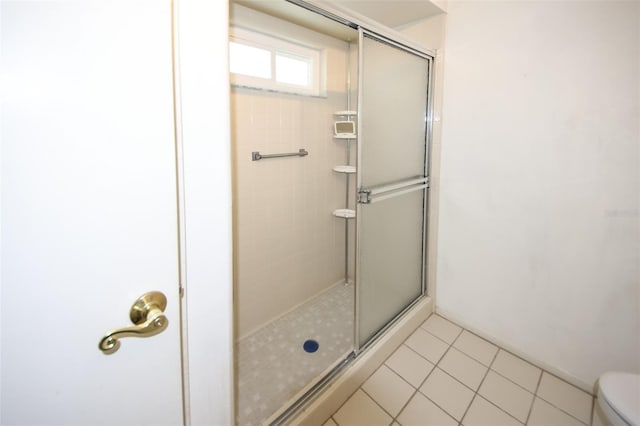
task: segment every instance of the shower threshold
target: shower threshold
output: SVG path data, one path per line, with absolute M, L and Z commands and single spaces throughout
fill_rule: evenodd
M 303 389 L 284 406 L 264 422 L 265 425 L 274 426 L 281 426 L 287 424 L 289 420 L 299 414 L 300 410 L 330 383 L 337 376 L 355 360 L 356 356 L 354 351 L 350 351 L 349 353 L 345 353 L 343 358 L 337 361 L 311 383 Z

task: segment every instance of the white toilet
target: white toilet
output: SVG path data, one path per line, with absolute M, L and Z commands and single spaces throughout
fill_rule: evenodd
M 635 374 L 619 372 L 606 372 L 599 378 L 598 403 L 606 417 L 613 426 L 640 426 L 640 374 Z

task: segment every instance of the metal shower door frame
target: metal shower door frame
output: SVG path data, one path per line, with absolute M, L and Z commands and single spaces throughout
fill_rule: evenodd
M 428 209 L 432 129 L 433 113 L 433 64 L 435 57 L 427 53 L 398 42 L 358 25 L 358 68 L 357 125 L 358 133 L 357 146 L 356 191 L 358 195 L 356 206 L 357 211 L 356 218 L 355 290 L 354 323 L 354 351 L 356 356 L 379 338 L 398 320 L 417 303 L 427 295 L 427 273 Z M 362 116 L 363 100 L 364 50 L 364 41 L 365 37 L 404 51 L 427 60 L 427 99 L 425 122 L 425 143 L 424 174 L 401 182 L 367 188 L 361 186 L 363 177 L 362 157 L 363 135 Z M 422 241 L 421 294 L 364 343 L 360 345 L 361 295 L 361 283 L 358 278 L 361 274 L 360 247 L 361 238 L 360 213 L 362 206 L 415 191 L 423 191 L 423 209 L 424 213 L 422 226 L 423 236 Z M 366 144 L 366 131 L 364 140 Z
M 433 111 L 433 80 L 435 51 L 426 50 L 401 34 L 380 25 L 374 21 L 355 13 L 344 7 L 326 0 L 284 0 L 287 2 L 311 11 L 359 31 L 358 74 L 358 108 L 357 128 L 361 130 L 362 80 L 362 49 L 364 33 L 382 42 L 422 57 L 428 60 L 428 83 L 427 104 L 425 122 L 425 154 L 423 184 L 427 188 L 421 188 L 424 192 L 423 242 L 422 287 L 421 296 L 408 306 L 378 332 L 364 345 L 359 345 L 359 307 L 357 278 L 359 266 L 359 257 L 356 251 L 355 289 L 354 318 L 354 349 L 330 371 L 314 384 L 296 401 L 269 424 L 274 425 L 284 425 L 335 378 L 342 371 L 357 359 L 358 355 L 386 332 L 390 327 L 427 294 L 426 269 L 428 230 L 428 186 L 430 167 Z M 361 134 L 359 134 L 356 141 L 358 153 L 357 163 L 361 164 L 360 152 Z M 358 227 L 356 221 L 356 242 L 358 238 Z M 361 176 L 357 176 L 357 181 L 361 181 Z M 356 173 L 360 173 L 358 166 Z M 381 200 L 383 194 L 377 198 Z

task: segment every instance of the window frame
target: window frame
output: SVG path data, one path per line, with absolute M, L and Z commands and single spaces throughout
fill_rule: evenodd
M 271 78 L 269 79 L 236 73 L 230 71 L 230 81 L 233 86 L 310 96 L 326 97 L 326 90 L 323 83 L 325 60 L 324 50 L 304 45 L 236 26 L 231 26 L 228 43 L 232 42 L 270 51 L 271 61 Z M 278 56 L 309 62 L 309 74 L 308 78 L 309 84 L 306 86 L 277 82 L 277 73 L 276 60 Z

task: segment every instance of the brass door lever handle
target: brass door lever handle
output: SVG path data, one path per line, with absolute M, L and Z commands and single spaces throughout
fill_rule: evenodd
M 168 320 L 164 314 L 164 310 L 167 302 L 164 293 L 153 291 L 145 294 L 138 298 L 132 306 L 130 312 L 130 318 L 134 325 L 120 328 L 109 331 L 101 340 L 99 344 L 99 349 L 106 354 L 111 354 L 117 351 L 120 347 L 120 343 L 119 339 L 125 337 L 149 337 L 157 334 L 163 331 L 168 325 Z

